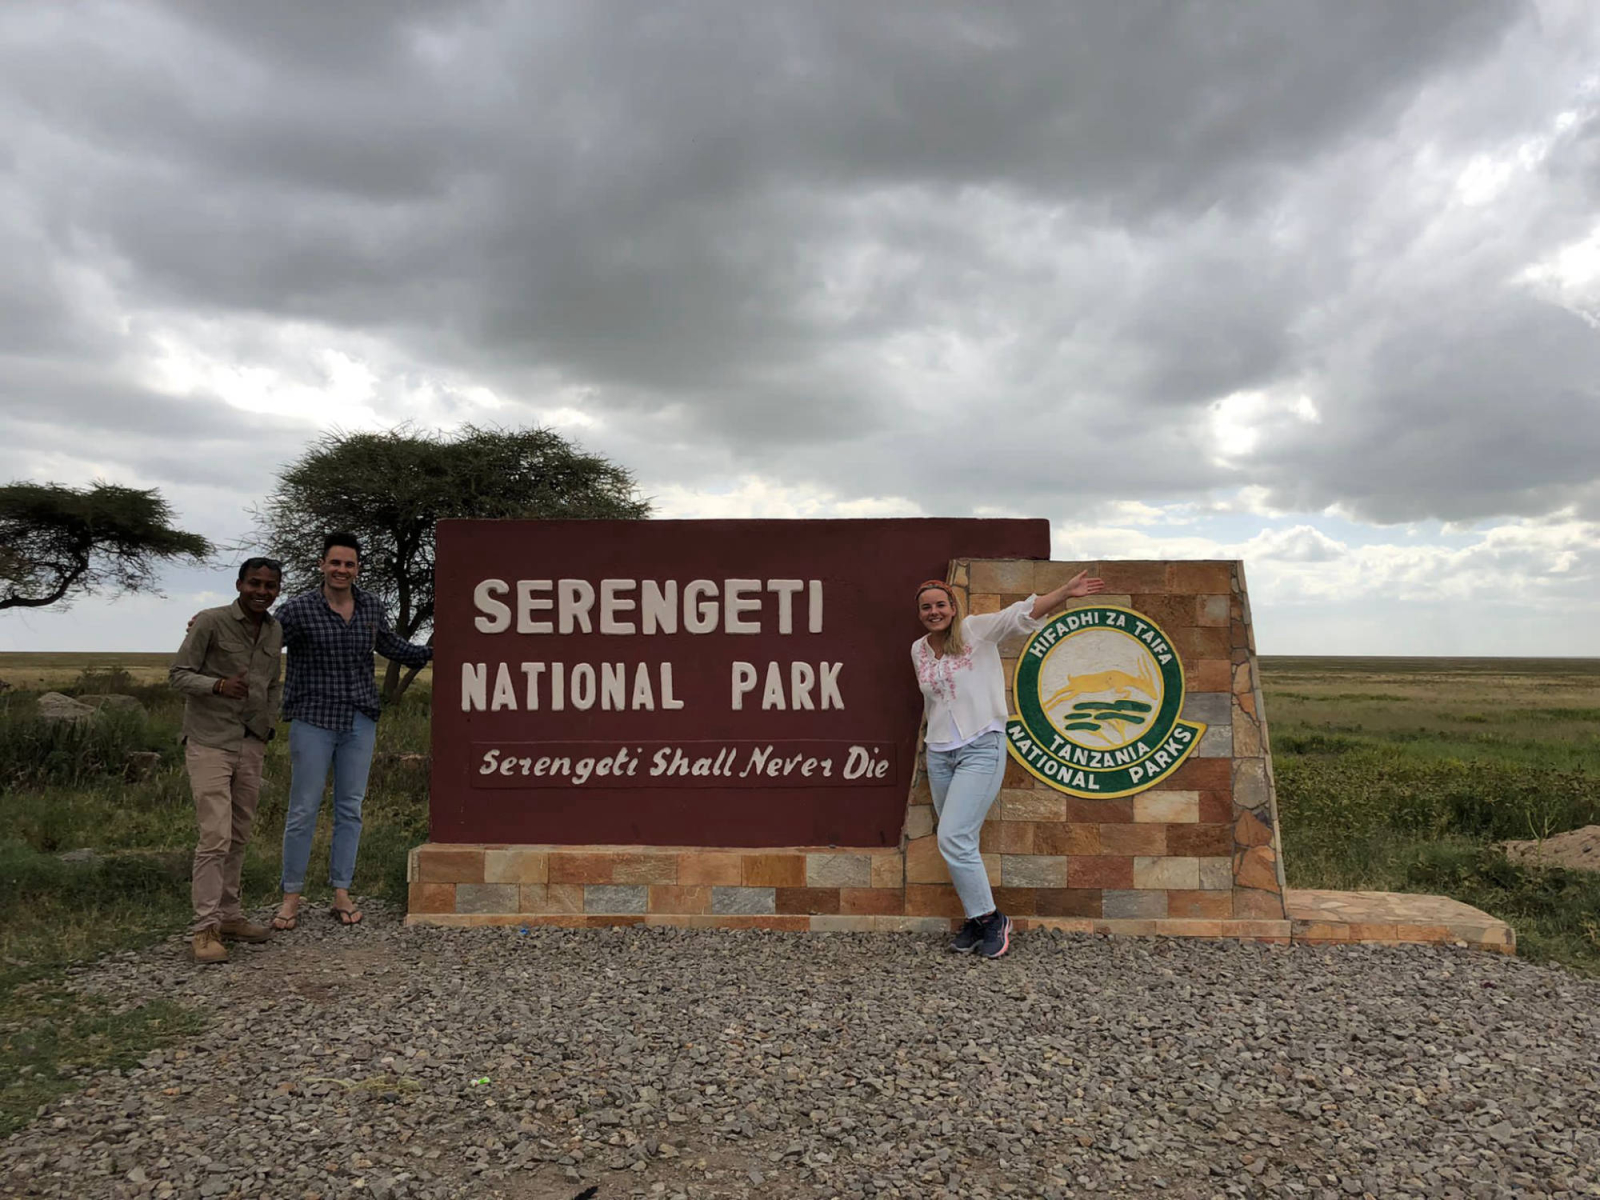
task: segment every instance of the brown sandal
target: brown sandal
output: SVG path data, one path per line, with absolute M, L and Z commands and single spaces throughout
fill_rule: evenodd
M 330 910 L 332 916 L 342 925 L 348 927 L 360 924 L 365 914 L 358 907 L 344 908 L 334 905 Z
M 298 914 L 286 914 L 280 910 L 271 918 L 270 925 L 273 930 L 279 932 L 293 931 L 298 925 Z

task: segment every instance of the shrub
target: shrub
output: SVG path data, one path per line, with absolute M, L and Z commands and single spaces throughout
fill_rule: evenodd
M 1276 766 L 1283 822 L 1338 830 L 1344 835 L 1369 834 L 1388 829 L 1437 837 L 1456 835 L 1492 841 L 1542 836 L 1600 822 L 1600 778 L 1576 771 L 1539 770 L 1512 763 L 1452 760 L 1418 761 L 1367 749 L 1333 755 L 1279 756 Z
M 109 711 L 81 723 L 41 720 L 29 702 L 0 700 L 0 790 L 58 785 L 75 786 L 109 778 L 120 778 L 126 769 L 130 752 L 154 751 L 162 754 L 164 764 L 177 759 L 176 742 L 137 713 Z
M 1425 846 L 1406 872 L 1407 890 L 1444 893 L 1509 921 L 1517 926 L 1520 952 L 1536 958 L 1556 957 L 1590 973 L 1600 967 L 1600 873 L 1517 863 L 1493 847 Z
M 151 683 L 140 683 L 124 666 L 88 667 L 80 673 L 76 681 L 63 689 L 66 694 L 74 696 L 105 694 L 131 695 L 149 710 L 181 708 L 182 696 L 164 680 Z
M 90 908 L 110 903 L 132 900 L 188 899 L 190 883 L 190 857 L 184 853 L 121 853 L 104 856 L 87 863 L 67 863 L 52 854 L 42 854 L 20 843 L 0 843 L 0 913 L 43 898 L 70 899 L 76 906 Z

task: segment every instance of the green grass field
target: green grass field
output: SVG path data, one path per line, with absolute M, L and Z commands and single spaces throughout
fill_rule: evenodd
M 1514 924 L 1522 955 L 1559 960 L 1583 972 L 1600 973 L 1600 877 L 1592 873 L 1515 866 L 1493 847 L 1501 841 L 1535 839 L 1600 822 L 1600 660 L 1297 658 L 1264 657 L 1261 662 L 1277 781 L 1286 869 L 1291 886 L 1439 893 L 1474 905 Z
M 1290 886 L 1443 893 L 1484 909 L 1516 926 L 1521 953 L 1600 974 L 1600 875 L 1512 865 L 1494 844 L 1600 823 L 1600 660 L 1266 658 L 1262 662 Z M 0 654 L 0 819 L 0 1136 L 87 1070 L 130 1062 L 150 1047 L 192 1030 L 196 1017 L 168 1004 L 118 1014 L 59 986 L 63 967 L 108 950 L 147 943 L 186 924 L 193 817 L 177 737 L 182 705 L 165 684 L 166 655 Z M 427 674 L 382 720 L 367 802 L 356 892 L 404 902 L 405 853 L 427 835 L 427 781 L 423 768 L 405 757 L 427 751 L 429 698 Z M 274 900 L 288 775 L 282 740 L 269 747 L 261 807 L 245 870 L 246 903 L 264 905 Z M 149 717 L 100 721 L 79 730 L 43 726 L 32 713 L 43 690 L 132 693 L 145 704 Z M 156 751 L 161 765 L 146 778 L 124 778 L 127 754 Z M 327 817 L 312 862 L 326 861 Z M 63 862 L 62 853 L 94 850 L 88 862 Z

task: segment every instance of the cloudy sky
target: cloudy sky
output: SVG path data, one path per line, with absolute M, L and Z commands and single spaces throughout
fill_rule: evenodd
M 544 423 L 633 469 L 662 516 L 1048 516 L 1058 557 L 1244 557 L 1265 653 L 1600 655 L 1600 5 L 1473 0 L 1121 3 L 739 2 L 58 4 L 0 6 L 0 478 L 160 487 L 185 527 L 227 541 L 249 532 L 245 509 L 320 429 Z M 166 597 L 82 602 L 65 614 L 0 614 L 0 649 L 168 649 L 191 608 L 232 593 L 221 573 L 170 572 Z

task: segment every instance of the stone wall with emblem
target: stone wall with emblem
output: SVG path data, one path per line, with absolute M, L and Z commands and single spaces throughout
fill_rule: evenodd
M 950 577 L 970 613 L 987 613 L 1053 588 L 1084 568 L 1105 581 L 1105 593 L 1070 602 L 1064 611 L 1097 618 L 1095 624 L 1063 619 L 1026 642 L 1007 647 L 1008 706 L 1017 714 L 1027 702 L 1011 686 L 1025 683 L 1016 655 L 1039 641 L 1037 660 L 1046 661 L 1075 637 L 1092 642 L 1042 690 L 1059 705 L 1040 739 L 1015 720 L 1007 735 L 1012 753 L 1002 791 L 982 832 L 981 848 L 999 906 L 1026 926 L 1109 932 L 1272 935 L 1287 918 L 1276 800 L 1243 564 L 1231 561 L 1062 563 L 1019 560 L 957 560 Z M 937 847 L 935 819 L 924 771 L 918 769 L 908 810 L 905 857 L 905 913 L 955 918 L 962 912 Z M 1151 740 L 1099 728 L 1092 718 L 1157 710 L 1164 690 L 1180 720 Z M 1126 761 L 1151 761 L 1165 744 L 1177 758 L 1130 785 Z M 1093 661 L 1116 645 L 1127 643 L 1128 653 L 1112 663 Z M 1071 738 L 1096 740 L 1096 747 L 1069 745 Z M 1142 647 L 1151 667 L 1136 664 Z M 1101 634 L 1107 620 L 1122 628 Z

